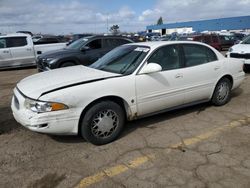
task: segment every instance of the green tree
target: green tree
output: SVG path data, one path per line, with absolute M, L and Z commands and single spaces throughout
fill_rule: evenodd
M 120 32 L 119 29 L 119 25 L 114 25 L 110 27 L 110 32 L 113 34 L 118 34 Z
M 157 22 L 157 25 L 162 25 L 163 23 L 163 19 L 164 18 L 160 17 Z

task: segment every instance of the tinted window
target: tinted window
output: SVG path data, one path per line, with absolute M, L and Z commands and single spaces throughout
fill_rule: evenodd
M 100 49 L 102 47 L 101 43 L 102 43 L 101 39 L 98 39 L 94 40 L 87 44 L 87 46 L 91 49 Z
M 212 36 L 212 42 L 214 43 L 218 43 L 218 37 L 216 36 Z
M 211 36 L 204 36 L 203 41 L 205 43 L 209 44 L 211 41 Z
M 214 52 L 210 49 L 204 46 L 198 45 L 188 44 L 184 44 L 183 47 L 184 53 L 185 63 L 187 67 L 194 66 L 206 63 L 217 60 L 217 58 Z
M 153 55 L 149 58 L 148 63 L 156 63 L 160 65 L 161 65 L 163 71 L 166 70 L 176 69 L 181 67 L 179 52 L 179 48 L 178 45 L 170 45 L 162 47 L 155 52 L 154 51 Z
M 124 44 L 130 43 L 131 42 L 125 39 L 113 38 L 109 38 L 111 39 L 103 39 L 104 45 L 104 47 L 108 47 L 112 48 L 123 45 Z
M 105 48 L 113 48 L 117 46 L 119 46 L 118 41 L 118 39 L 116 39 L 108 38 L 110 39 L 106 38 L 108 39 L 103 39 L 103 43 Z
M 27 44 L 27 42 L 26 37 L 14 37 L 10 38 L 7 38 L 7 47 L 19 47 L 26 46 Z
M 118 40 L 118 44 L 121 45 L 129 43 L 131 43 L 131 42 L 125 39 L 116 39 Z
M 1 40 L 0 38 L 0 48 L 6 48 L 7 46 L 6 45 L 6 41 L 3 37 Z

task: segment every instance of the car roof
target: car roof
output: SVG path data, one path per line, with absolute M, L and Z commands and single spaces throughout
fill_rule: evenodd
M 4 34 L 0 36 L 2 37 L 25 37 L 30 36 L 32 35 L 21 33 L 12 33 L 8 34 Z
M 151 41 L 149 42 L 142 42 L 127 44 L 125 45 L 135 45 L 148 47 L 153 48 L 157 48 L 164 45 L 177 44 L 196 44 L 205 46 L 209 46 L 205 44 L 200 42 L 192 41 Z
M 91 39 L 96 38 L 119 38 L 126 39 L 130 39 L 130 38 L 122 36 L 116 35 L 106 35 L 108 36 L 100 35 L 94 35 L 85 37 L 83 38 L 87 38 Z

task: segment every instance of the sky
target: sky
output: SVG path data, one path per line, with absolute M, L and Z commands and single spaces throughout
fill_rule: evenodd
M 122 32 L 135 32 L 145 30 L 147 25 L 156 24 L 158 18 L 162 16 L 164 23 L 169 23 L 187 21 L 229 17 L 250 15 L 250 0 L 0 0 L 0 33 L 6 33 L 15 32 L 19 30 L 28 30 L 34 33 L 59 34 L 80 33 L 105 33 L 113 24 L 117 24 Z

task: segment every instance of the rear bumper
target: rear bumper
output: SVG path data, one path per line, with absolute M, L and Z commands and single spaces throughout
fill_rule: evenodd
M 13 96 L 12 100 L 11 107 L 15 120 L 26 128 L 33 131 L 43 133 L 62 135 L 75 135 L 79 132 L 78 131 L 79 116 L 75 113 L 73 109 L 70 109 L 52 112 L 44 113 L 36 113 L 29 110 L 24 107 L 24 105 L 25 97 L 19 93 L 15 88 L 14 90 L 14 94 L 16 98 L 16 101 Z M 16 104 L 18 101 L 18 105 Z

